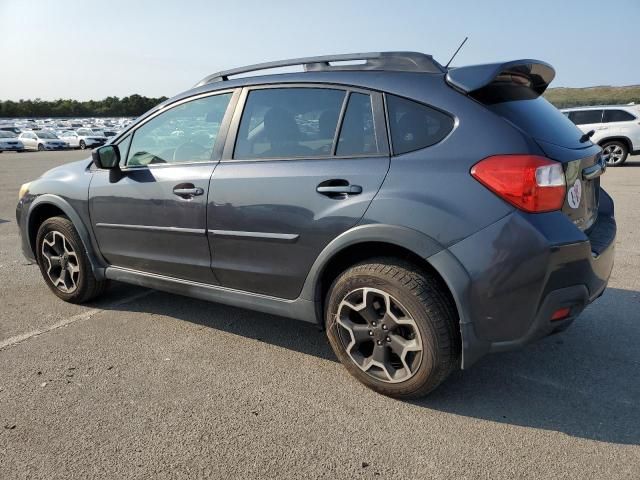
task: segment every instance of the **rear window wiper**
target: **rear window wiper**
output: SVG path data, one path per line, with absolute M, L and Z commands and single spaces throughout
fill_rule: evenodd
M 587 141 L 595 134 L 595 130 L 590 130 L 590 131 L 584 134 L 580 137 L 580 143 L 583 143 Z

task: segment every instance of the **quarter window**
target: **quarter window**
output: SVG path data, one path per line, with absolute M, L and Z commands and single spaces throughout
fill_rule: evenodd
M 379 152 L 375 132 L 371 99 L 370 95 L 358 93 L 351 93 L 349 97 L 347 108 L 344 117 L 341 128 L 336 154 L 340 156 L 375 154 Z
M 234 158 L 245 159 L 278 158 L 307 158 L 322 157 L 331 155 L 341 107 L 346 93 L 341 90 L 317 88 L 275 88 L 253 90 L 249 94 L 245 104 L 235 146 Z
M 630 113 L 623 110 L 604 110 L 603 122 L 608 123 L 615 122 L 619 122 L 632 121 L 636 118 Z
M 579 125 L 601 123 L 603 110 L 582 110 L 571 112 L 569 117 L 573 122 L 574 124 Z
M 442 140 L 453 129 L 454 121 L 450 116 L 425 105 L 393 95 L 386 95 L 391 136 L 394 154 L 401 154 L 421 149 L 435 144 Z
M 133 135 L 127 159 L 127 165 L 132 166 L 173 163 L 210 161 L 218 132 L 231 97 L 231 93 L 226 93 L 193 100 L 177 106 L 157 116 L 136 130 Z

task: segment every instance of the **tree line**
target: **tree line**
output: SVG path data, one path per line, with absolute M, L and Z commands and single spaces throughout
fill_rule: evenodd
M 124 116 L 137 117 L 168 98 L 167 97 L 151 98 L 136 94 L 122 98 L 111 96 L 101 100 L 80 101 L 68 99 L 61 99 L 49 101 L 39 99 L 14 101 L 8 100 L 0 100 L 0 117 L 90 117 L 111 116 L 115 117 Z

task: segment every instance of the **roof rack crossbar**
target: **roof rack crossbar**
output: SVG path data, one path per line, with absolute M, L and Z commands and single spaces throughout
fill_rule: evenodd
M 379 70 L 434 73 L 442 73 L 446 70 L 430 55 L 417 52 L 370 52 L 368 53 L 359 53 L 332 55 L 299 58 L 269 62 L 251 65 L 218 72 L 207 76 L 197 83 L 196 87 L 219 81 L 226 81 L 232 76 L 263 70 L 302 65 L 306 71 L 364 70 Z M 331 62 L 349 62 L 351 61 L 365 61 L 361 64 L 332 65 Z

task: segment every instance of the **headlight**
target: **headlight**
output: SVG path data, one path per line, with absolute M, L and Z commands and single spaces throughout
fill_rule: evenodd
M 30 187 L 30 182 L 29 182 L 22 185 L 19 190 L 18 199 L 20 200 L 28 193 L 29 185 Z

